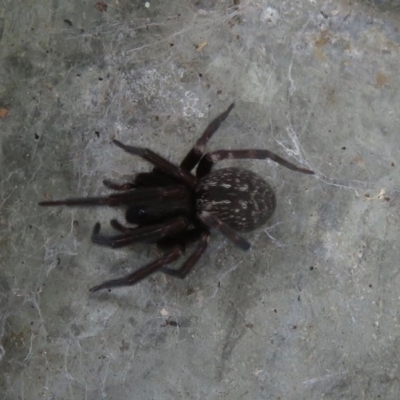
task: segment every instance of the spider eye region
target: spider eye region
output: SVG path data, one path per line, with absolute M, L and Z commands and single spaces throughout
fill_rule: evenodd
M 225 168 L 213 171 L 201 179 L 196 186 L 196 204 L 197 212 L 206 211 L 216 216 L 235 230 L 244 232 L 253 230 L 265 224 L 272 215 L 276 207 L 276 200 L 274 192 L 270 185 L 262 178 L 254 173 L 243 169 L 235 168 Z

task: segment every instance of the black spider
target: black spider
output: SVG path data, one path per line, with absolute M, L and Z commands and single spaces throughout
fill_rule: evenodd
M 113 236 L 100 235 L 100 223 L 95 224 L 91 241 L 100 245 L 115 248 L 126 246 L 138 241 L 155 242 L 164 252 L 161 257 L 129 275 L 122 278 L 107 281 L 90 289 L 91 293 L 101 289 L 133 285 L 158 270 L 175 277 L 184 278 L 203 254 L 209 242 L 210 228 L 215 228 L 243 250 L 248 250 L 251 244 L 236 231 L 250 231 L 264 224 L 273 214 L 276 204 L 275 194 L 269 184 L 262 178 L 250 171 L 237 168 L 223 168 L 212 172 L 212 166 L 223 159 L 270 159 L 292 170 L 313 175 L 313 171 L 297 167 L 270 151 L 253 149 L 241 150 L 220 150 L 204 154 L 206 144 L 234 107 L 232 103 L 229 108 L 212 121 L 178 167 L 149 149 L 125 145 L 114 139 L 113 143 L 127 152 L 141 157 L 155 166 L 152 172 L 137 174 L 132 182 L 119 184 L 106 180 L 102 181 L 106 187 L 119 192 L 103 197 L 73 198 L 63 200 L 39 202 L 40 206 L 85 206 L 104 205 L 113 207 L 118 206 L 126 206 L 126 222 L 137 225 L 133 228 L 124 226 L 116 220 L 111 220 L 111 226 L 121 233 Z M 164 266 L 180 258 L 188 244 L 198 242 L 194 251 L 179 269 L 175 270 Z M 197 164 L 196 175 L 190 173 Z

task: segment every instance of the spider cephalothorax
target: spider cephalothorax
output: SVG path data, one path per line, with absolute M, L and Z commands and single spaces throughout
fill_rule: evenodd
M 103 185 L 118 192 L 102 197 L 74 198 L 62 200 L 39 202 L 43 206 L 121 206 L 126 208 L 126 221 L 136 227 L 127 227 L 112 219 L 111 226 L 120 233 L 113 236 L 100 235 L 100 223 L 95 224 L 92 236 L 92 242 L 114 248 L 126 246 L 139 241 L 153 242 L 164 250 L 164 254 L 156 260 L 123 278 L 107 281 L 90 289 L 91 293 L 106 288 L 132 285 L 158 270 L 175 277 L 184 278 L 203 254 L 209 242 L 210 228 L 215 228 L 241 249 L 246 250 L 250 248 L 250 243 L 236 232 L 251 231 L 264 224 L 273 214 L 276 204 L 275 194 L 269 184 L 262 178 L 248 170 L 236 168 L 223 168 L 212 172 L 213 164 L 225 159 L 270 159 L 292 170 L 308 174 L 313 174 L 311 170 L 300 168 L 267 150 L 250 149 L 244 150 L 221 150 L 204 154 L 206 144 L 233 108 L 234 104 L 212 121 L 179 166 L 175 165 L 148 149 L 124 145 L 115 139 L 113 143 L 129 153 L 140 156 L 154 165 L 153 172 L 137 174 L 133 181 L 120 184 L 105 180 Z M 198 242 L 195 250 L 178 270 L 164 267 L 180 257 L 183 253 L 187 244 Z M 190 173 L 197 164 L 196 175 Z

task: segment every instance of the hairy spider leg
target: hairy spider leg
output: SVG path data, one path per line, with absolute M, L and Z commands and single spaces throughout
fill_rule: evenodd
M 155 272 L 164 266 L 164 265 L 169 264 L 178 259 L 183 253 L 183 249 L 179 246 L 175 246 L 175 247 L 168 251 L 162 256 L 156 260 L 150 263 L 138 270 L 124 277 L 117 279 L 106 281 L 100 284 L 89 289 L 91 293 L 95 292 L 102 289 L 108 289 L 116 287 L 127 286 L 131 286 L 137 283 Z
M 212 121 L 208 125 L 202 135 L 197 141 L 193 147 L 188 153 L 183 160 L 179 166 L 186 171 L 191 171 L 196 165 L 200 160 L 204 153 L 205 147 L 211 138 L 218 129 L 220 125 L 228 116 L 231 111 L 234 107 L 234 102 L 228 108 L 228 109 L 219 115 Z
M 110 196 L 78 198 L 70 198 L 62 200 L 44 201 L 37 203 L 41 206 L 58 206 L 62 205 L 67 206 L 91 206 L 95 205 L 102 206 L 109 206 L 113 207 L 142 201 L 146 201 L 154 199 L 163 200 L 184 198 L 187 194 L 187 190 L 182 186 L 176 185 L 178 186 L 164 187 L 159 187 L 155 188 L 151 187 L 147 188 L 138 188 L 120 193 L 111 194 Z
M 184 279 L 192 269 L 197 262 L 205 251 L 208 245 L 210 237 L 210 232 L 203 230 L 200 236 L 197 246 L 195 250 L 179 269 L 175 270 L 170 268 L 165 267 L 161 268 L 161 272 L 177 278 Z
M 102 289 L 107 289 L 124 286 L 132 286 L 155 272 L 159 270 L 164 273 L 176 278 L 182 279 L 186 277 L 207 248 L 210 234 L 209 231 L 199 231 L 199 229 L 192 229 L 187 232 L 183 232 L 176 237 L 182 236 L 179 241 L 185 242 L 182 244 L 176 245 L 167 251 L 159 258 L 136 271 L 124 277 L 117 279 L 107 281 L 90 289 L 91 294 L 92 293 Z M 196 249 L 178 270 L 163 267 L 173 262 L 182 256 L 186 245 L 190 242 L 196 241 L 199 239 Z
M 169 235 L 180 232 L 187 228 L 189 222 L 183 217 L 177 217 L 179 218 L 172 219 L 159 224 L 144 226 L 126 230 L 120 234 L 112 236 L 108 236 L 100 235 L 101 224 L 96 222 L 91 239 L 96 244 L 113 248 L 117 248 L 126 246 L 139 241 L 155 242 Z
M 235 244 L 238 247 L 245 251 L 250 249 L 251 245 L 246 239 L 241 236 L 233 229 L 227 224 L 214 215 L 203 210 L 200 214 L 197 214 L 197 217 L 206 225 L 211 228 L 215 228 L 222 234 Z
M 201 159 L 196 172 L 197 179 L 199 179 L 210 173 L 213 165 L 222 160 L 229 159 L 270 159 L 289 169 L 306 174 L 314 174 L 314 172 L 308 169 L 300 168 L 279 156 L 269 150 L 247 149 L 241 150 L 219 150 L 207 154 Z
M 193 189 L 195 187 L 196 181 L 195 177 L 188 172 L 170 162 L 149 149 L 125 145 L 117 140 L 113 140 L 113 143 L 127 152 L 131 154 L 139 156 L 152 164 L 159 170 L 180 182 Z

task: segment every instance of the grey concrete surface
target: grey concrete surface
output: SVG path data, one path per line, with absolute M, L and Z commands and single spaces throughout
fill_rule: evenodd
M 399 399 L 400 330 L 399 317 L 400 282 L 399 253 L 400 10 L 397 1 L 260 0 L 224 1 L 148 1 L 107 0 L 107 11 L 94 1 L 3 0 L 0 4 L 0 313 L 0 399 L 143 399 Z M 116 251 L 96 246 L 89 241 L 92 228 L 98 220 L 109 233 L 108 221 L 115 217 L 123 221 L 122 209 L 39 208 L 38 200 L 108 193 L 101 183 L 105 177 L 118 180 L 125 175 L 148 170 L 149 165 L 112 145 L 112 139 L 150 148 L 179 163 L 210 120 L 235 100 L 235 108 L 208 148 L 268 148 L 295 163 L 315 170 L 316 176 L 301 175 L 268 161 L 227 161 L 222 164 L 245 167 L 266 177 L 276 191 L 279 207 L 266 227 L 247 235 L 253 248 L 245 254 L 215 232 L 206 254 L 186 280 L 178 281 L 158 273 L 136 286 L 89 295 L 88 288 L 104 280 L 124 275 L 155 257 L 156 249 L 144 243 Z

